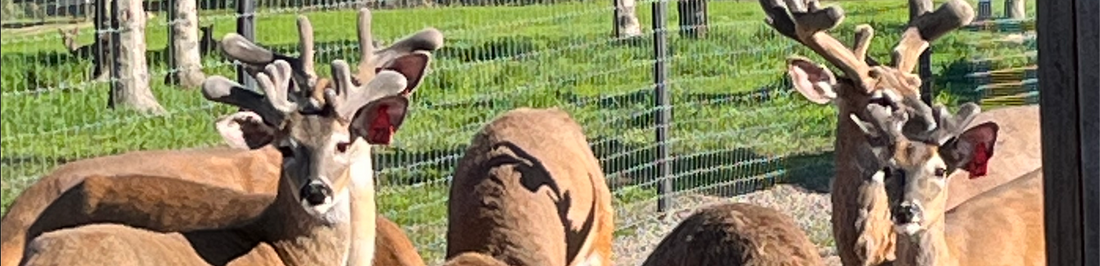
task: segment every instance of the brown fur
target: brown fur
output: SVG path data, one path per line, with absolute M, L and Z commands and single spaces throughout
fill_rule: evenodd
M 424 262 L 411 241 L 397 224 L 379 215 L 376 220 L 377 228 L 376 248 L 373 265 L 386 266 L 425 266 Z
M 1007 265 L 1036 266 L 1046 265 L 1046 255 L 1043 196 L 1043 177 L 1041 168 L 985 192 L 970 198 L 945 214 L 935 227 L 928 228 L 924 237 L 929 239 L 928 246 L 913 245 L 905 238 L 899 238 L 898 265 L 921 265 L 907 259 L 916 259 L 907 255 L 929 251 L 939 254 L 936 265 L 952 266 L 956 265 L 979 266 Z M 942 246 L 931 246 L 939 239 L 943 240 Z
M 446 261 L 442 266 L 508 266 L 508 265 L 494 258 L 487 255 L 481 253 L 471 252 L 467 252 L 459 255 L 451 259 Z
M 566 112 L 555 108 L 547 109 L 518 108 L 501 115 L 486 125 L 473 139 L 464 156 L 459 162 L 452 185 L 448 205 L 447 259 L 468 252 L 482 253 L 510 265 L 543 265 L 550 266 L 583 265 L 588 262 L 611 266 L 611 244 L 614 227 L 610 193 L 598 161 L 589 147 L 582 129 Z
M 926 49 L 926 44 L 973 20 L 973 9 L 964 1 L 950 1 L 937 10 L 914 19 L 895 48 L 891 64 L 884 66 L 865 56 L 874 33 L 870 25 L 858 25 L 854 44 L 850 50 L 825 31 L 839 26 L 844 17 L 844 11 L 835 6 L 823 7 L 816 1 L 796 1 L 790 7 L 781 1 L 768 1 L 760 2 L 767 14 L 767 22 L 778 32 L 803 44 L 841 70 L 844 76 L 836 76 L 826 68 L 801 57 L 788 58 L 788 71 L 797 90 L 810 101 L 820 104 L 834 102 L 838 109 L 835 149 L 836 176 L 831 186 L 832 216 L 833 231 L 839 255 L 845 265 L 876 265 L 887 263 L 894 258 L 894 239 L 886 197 L 881 183 L 871 182 L 872 176 L 882 167 L 875 162 L 875 156 L 869 148 L 867 140 L 849 119 L 850 115 L 865 117 L 869 115 L 864 109 L 869 105 L 885 104 L 907 110 L 916 118 L 928 121 L 932 111 L 921 105 L 919 94 L 920 78 L 912 72 L 918 56 Z
M 996 169 L 995 174 L 973 179 L 969 179 L 969 172 L 960 169 L 949 176 L 948 196 L 946 208 L 951 209 L 972 197 L 1011 181 L 1041 166 L 1041 145 L 1039 121 L 1039 105 L 1030 105 L 1028 106 L 1006 107 L 983 112 L 977 115 L 971 125 L 977 125 L 988 122 L 993 122 L 999 125 L 999 136 L 994 148 L 996 153 L 989 161 L 988 169 Z
M 725 203 L 704 207 L 685 219 L 662 240 L 642 265 L 647 266 L 766 266 L 818 266 L 823 264 L 816 247 L 790 217 L 774 209 L 743 203 Z

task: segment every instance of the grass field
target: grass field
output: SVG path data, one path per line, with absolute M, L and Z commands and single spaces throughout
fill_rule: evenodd
M 613 186 L 620 207 L 657 198 L 652 188 L 654 131 L 651 41 L 623 42 L 609 39 L 611 10 L 603 2 L 514 7 L 436 8 L 374 11 L 374 34 L 391 41 L 430 25 L 445 33 L 447 46 L 435 55 L 433 70 L 414 98 L 414 105 L 393 146 L 380 150 L 377 165 L 382 170 L 380 207 L 384 215 L 405 226 L 430 262 L 440 258 L 446 221 L 447 178 L 465 143 L 482 124 L 503 111 L 522 106 L 537 107 L 559 106 L 569 111 L 583 124 Z M 789 89 L 783 59 L 792 53 L 820 58 L 767 28 L 756 1 L 739 2 L 720 1 L 710 3 L 710 36 L 701 40 L 681 39 L 671 33 L 670 81 L 674 116 L 669 143 L 674 155 L 673 166 L 677 189 L 697 191 L 721 190 L 736 194 L 777 182 L 822 187 L 829 177 L 834 108 L 810 104 Z M 162 85 L 165 63 L 166 30 L 162 14 L 146 28 L 153 92 L 169 114 L 157 117 L 107 109 L 108 84 L 88 80 L 90 62 L 67 55 L 54 27 L 37 31 L 5 32 L 2 50 L 2 103 L 3 210 L 23 187 L 61 162 L 142 149 L 169 149 L 221 145 L 212 125 L 213 118 L 230 112 L 230 107 L 206 102 L 197 91 Z M 1034 56 L 1023 56 L 1034 47 L 989 44 L 1000 33 L 960 31 L 934 43 L 933 68 L 938 101 L 950 104 L 978 99 L 972 92 L 974 86 L 964 78 L 973 59 L 986 58 L 991 69 L 1019 67 L 1034 63 Z M 907 18 L 905 1 L 840 1 L 850 17 L 833 34 L 849 44 L 857 22 L 873 24 L 877 34 L 870 54 L 886 61 Z M 307 12 L 315 28 L 319 63 L 341 58 L 355 63 L 355 10 Z M 257 38 L 262 45 L 292 52 L 296 43 L 294 14 L 270 9 L 257 13 Z M 214 11 L 200 18 L 203 25 L 216 21 L 216 37 L 235 30 L 233 17 Z M 231 65 L 214 55 L 205 59 L 205 73 L 234 77 Z M 647 33 L 651 22 L 649 2 L 639 2 L 638 13 Z M 83 30 L 82 43 L 91 43 L 91 29 Z M 672 3 L 669 21 L 675 26 L 676 12 Z M 630 225 L 620 225 L 623 234 L 630 234 Z M 328 67 L 321 64 L 318 71 L 327 76 Z

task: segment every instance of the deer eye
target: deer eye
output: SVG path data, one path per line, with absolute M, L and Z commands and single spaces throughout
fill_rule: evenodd
M 934 170 L 934 175 L 937 177 L 942 178 L 944 177 L 946 173 L 946 169 L 939 167 Z
M 336 147 L 337 151 L 341 153 L 345 153 L 350 145 L 350 143 L 346 142 L 340 142 L 336 144 Z

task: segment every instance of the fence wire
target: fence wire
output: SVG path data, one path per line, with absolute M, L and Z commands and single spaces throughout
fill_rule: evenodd
M 827 256 L 832 252 L 827 188 L 832 174 L 832 139 L 837 118 L 835 108 L 811 104 L 792 91 L 783 60 L 792 53 L 818 58 L 765 25 L 757 1 L 709 1 L 706 33 L 696 38 L 680 35 L 675 2 L 669 5 L 668 21 L 670 52 L 668 81 L 672 114 L 668 139 L 656 140 L 654 78 L 652 1 L 636 2 L 641 34 L 630 38 L 613 36 L 614 6 L 608 1 L 520 0 L 390 0 L 364 3 L 373 10 L 375 38 L 386 44 L 429 25 L 443 31 L 446 46 L 434 54 L 433 68 L 416 95 L 394 146 L 376 148 L 380 213 L 403 227 L 430 266 L 441 262 L 445 248 L 446 204 L 450 176 L 471 136 L 493 117 L 516 107 L 560 107 L 570 112 L 584 127 L 616 199 L 616 265 L 637 265 L 682 216 L 703 205 L 727 201 L 745 201 L 779 209 L 794 217 Z M 207 102 L 194 88 L 167 81 L 167 77 L 182 70 L 169 65 L 169 28 L 182 20 L 168 21 L 168 1 L 144 1 L 148 21 L 143 29 L 121 28 L 99 30 L 106 35 L 144 30 L 148 71 L 146 86 L 164 111 L 151 113 L 109 108 L 111 84 L 133 76 L 96 74 L 94 3 L 82 1 L 3 0 L 2 81 L 2 182 L 4 210 L 22 190 L 59 165 L 76 160 L 139 150 L 201 148 L 223 145 L 211 122 L 232 109 Z M 1001 19 L 1001 2 L 972 2 L 981 17 L 974 23 L 932 44 L 932 64 L 935 101 L 951 105 L 975 100 L 986 108 L 1037 103 L 1034 4 L 1028 1 L 1027 19 Z M 297 51 L 296 14 L 306 14 L 314 25 L 318 63 L 342 58 L 353 64 L 358 60 L 355 29 L 356 11 L 362 2 L 318 0 L 260 0 L 254 13 L 257 43 L 281 52 Z M 868 22 L 877 30 L 870 56 L 886 59 L 908 20 L 906 1 L 835 1 L 849 13 L 845 23 L 832 32 L 845 43 L 850 43 L 855 25 Z M 199 0 L 198 26 L 207 29 L 215 40 L 236 29 L 235 0 Z M 236 77 L 234 64 L 209 48 L 201 53 L 202 74 Z M 668 144 L 670 176 L 660 176 L 655 167 L 655 148 Z M 673 194 L 662 194 L 656 187 L 664 179 L 673 179 Z M 656 213 L 659 198 L 673 199 L 670 211 Z M 328 67 L 318 67 L 319 75 L 328 76 Z

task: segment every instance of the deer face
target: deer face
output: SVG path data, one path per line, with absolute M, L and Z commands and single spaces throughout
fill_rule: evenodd
M 332 80 L 318 78 L 312 68 L 312 30 L 308 19 L 300 15 L 299 24 L 301 56 L 294 57 L 278 54 L 258 46 L 238 35 L 229 34 L 222 40 L 226 55 L 244 63 L 264 91 L 263 96 L 223 77 L 211 77 L 204 84 L 204 95 L 210 100 L 239 106 L 241 111 L 218 120 L 216 124 L 224 139 L 233 147 L 255 149 L 268 145 L 276 147 L 283 157 L 282 178 L 285 189 L 313 215 L 324 215 L 344 194 L 350 182 L 349 167 L 360 160 L 369 161 L 369 144 L 390 144 L 393 135 L 402 123 L 409 103 L 407 96 L 417 87 L 430 61 L 430 50 L 438 49 L 442 41 L 440 33 L 433 29 L 425 30 L 382 50 L 387 57 L 377 56 L 370 42 L 360 48 L 363 56 L 359 72 L 369 71 L 369 75 L 352 75 L 348 64 L 342 60 L 332 62 Z M 370 41 L 370 12 L 363 8 L 359 13 L 360 37 Z M 363 68 L 363 64 L 380 68 Z
M 938 123 L 937 128 L 921 134 L 902 133 L 907 125 L 907 114 L 903 111 L 893 111 L 886 107 L 877 105 L 868 105 L 867 112 L 871 114 L 869 122 L 854 115 L 850 117 L 862 130 L 884 167 L 873 179 L 885 182 L 888 201 L 896 230 L 900 234 L 911 235 L 929 227 L 944 214 L 947 195 L 947 177 L 954 170 L 962 168 L 978 176 L 984 175 L 985 165 L 993 154 L 993 146 L 996 141 L 998 126 L 990 121 L 965 130 L 971 121 L 980 111 L 976 104 L 969 103 L 961 106 L 958 114 L 952 115 L 942 106 L 937 106 L 933 111 Z
M 973 20 L 973 10 L 964 0 L 950 0 L 934 12 L 925 14 L 914 19 L 895 48 L 892 64 L 882 66 L 865 55 L 873 37 L 873 29 L 867 24 L 856 26 L 856 37 L 852 50 L 846 47 L 825 31 L 839 25 L 844 17 L 843 10 L 836 6 L 821 8 L 816 0 L 788 0 L 784 3 L 777 0 L 760 0 L 767 15 L 766 22 L 780 33 L 805 45 L 834 66 L 842 70 L 844 75 L 839 77 L 823 65 L 817 64 L 803 57 L 792 57 L 787 60 L 788 72 L 795 89 L 807 99 L 818 104 L 833 102 L 861 117 L 871 115 L 863 111 L 866 105 L 875 104 L 909 112 L 925 122 L 925 131 L 935 127 L 935 122 L 927 106 L 920 104 L 919 90 L 921 79 L 912 73 L 919 56 L 928 46 L 929 42 Z

